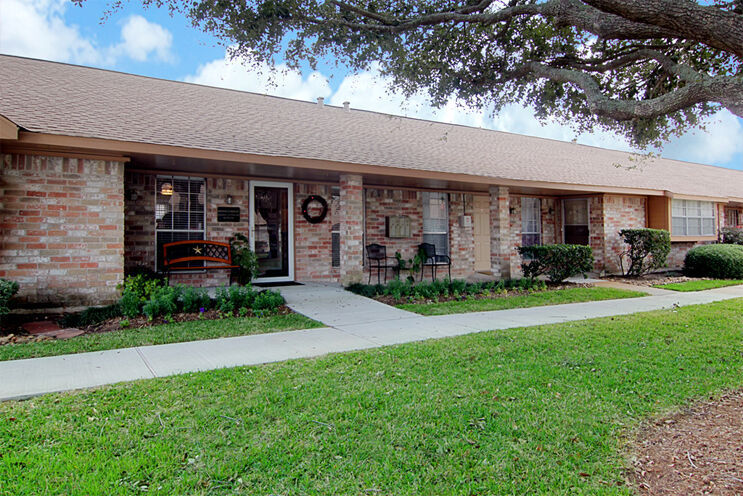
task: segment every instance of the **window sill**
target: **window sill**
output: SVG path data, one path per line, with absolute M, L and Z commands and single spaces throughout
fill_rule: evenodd
M 688 242 L 711 241 L 717 241 L 717 235 L 707 236 L 681 236 L 675 235 L 677 236 L 671 235 L 671 242 Z

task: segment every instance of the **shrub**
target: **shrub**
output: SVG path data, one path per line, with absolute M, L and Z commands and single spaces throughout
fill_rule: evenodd
M 9 301 L 18 292 L 19 286 L 17 282 L 4 279 L 0 279 L 0 323 L 5 315 L 9 314 L 10 308 Z
M 251 308 L 256 295 L 252 286 L 234 286 L 218 288 L 215 303 L 215 307 L 221 312 L 231 314 L 243 308 Z
M 521 267 L 525 277 L 532 279 L 545 274 L 553 282 L 561 282 L 570 277 L 581 274 L 585 277 L 585 273 L 592 270 L 594 258 L 590 247 L 582 245 L 558 244 L 554 245 L 540 245 L 517 248 L 523 260 Z
M 207 290 L 200 288 L 188 287 L 183 290 L 181 298 L 181 303 L 183 312 L 190 313 L 194 313 L 199 312 L 201 308 L 208 309 L 211 307 L 211 300 Z
M 90 325 L 94 325 L 107 320 L 122 316 L 122 309 L 119 302 L 111 305 L 100 307 L 91 307 L 79 313 L 66 315 L 60 320 L 60 324 L 64 327 L 86 327 Z
M 406 281 L 392 280 L 387 286 L 379 285 L 368 285 L 357 283 L 350 285 L 345 289 L 363 296 L 370 297 L 385 295 L 401 300 L 411 297 L 415 299 L 434 299 L 441 296 L 453 295 L 457 296 L 480 295 L 492 292 L 497 294 L 502 293 L 509 289 L 516 289 L 528 291 L 541 290 L 546 289 L 546 282 L 526 278 L 518 280 L 509 280 L 493 281 L 482 283 L 468 283 L 463 280 L 439 280 L 432 282 L 423 281 L 415 284 Z
M 671 247 L 670 233 L 665 230 L 642 228 L 637 229 L 626 229 L 620 230 L 619 234 L 623 240 L 629 247 L 622 255 L 619 260 L 623 267 L 622 259 L 625 255 L 629 260 L 629 266 L 625 274 L 629 276 L 638 276 L 649 273 L 651 271 L 665 266 Z
M 240 266 L 238 270 L 238 282 L 242 285 L 249 285 L 253 278 L 257 276 L 259 267 L 257 257 L 250 247 L 249 239 L 244 235 L 240 233 L 236 233 L 230 238 L 229 242 L 232 254 L 232 260 L 234 264 Z
M 164 286 L 162 279 L 153 276 L 149 274 L 141 273 L 140 274 L 127 276 L 124 281 L 123 285 L 119 286 L 123 293 L 129 292 L 144 301 L 149 300 L 155 291 Z
M 144 305 L 141 312 L 151 320 L 158 316 L 165 316 L 175 314 L 178 310 L 178 304 L 182 291 L 180 287 L 166 286 L 157 289 L 150 298 Z
M 723 227 L 720 231 L 722 243 L 729 244 L 734 244 L 743 245 L 743 228 L 735 227 Z
M 685 258 L 684 267 L 684 273 L 689 276 L 696 277 L 706 277 L 726 279 L 743 279 L 743 246 L 730 244 L 713 244 L 694 247 L 688 251 Z
M 123 315 L 129 318 L 135 318 L 142 314 L 142 308 L 145 302 L 145 301 L 133 292 L 125 290 L 119 303 L 120 308 Z
M 269 290 L 265 290 L 257 294 L 252 304 L 252 309 L 257 312 L 265 311 L 274 312 L 285 303 L 283 296 L 278 292 Z

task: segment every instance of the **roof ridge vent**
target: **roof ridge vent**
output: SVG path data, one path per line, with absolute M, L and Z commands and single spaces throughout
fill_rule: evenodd
M 324 105 L 324 97 L 318 97 L 317 100 L 317 105 L 321 107 L 325 106 Z

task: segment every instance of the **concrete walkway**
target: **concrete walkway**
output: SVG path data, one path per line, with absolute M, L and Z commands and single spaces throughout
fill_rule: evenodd
M 253 365 L 403 343 L 501 329 L 558 323 L 690 305 L 743 297 L 743 286 L 728 287 L 693 293 L 668 292 L 640 298 L 592 302 L 485 312 L 426 317 L 404 311 L 349 293 L 334 285 L 308 284 L 279 288 L 291 308 L 333 327 L 113 350 L 52 357 L 0 362 L 0 400 L 20 399 L 47 393 L 92 387 L 120 382 L 228 367 Z

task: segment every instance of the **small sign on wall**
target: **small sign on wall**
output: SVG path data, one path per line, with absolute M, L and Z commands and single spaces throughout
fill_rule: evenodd
M 389 238 L 407 238 L 411 236 L 411 221 L 409 216 L 389 216 L 385 218 L 385 235 Z
M 240 222 L 240 207 L 217 207 L 217 222 Z

